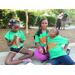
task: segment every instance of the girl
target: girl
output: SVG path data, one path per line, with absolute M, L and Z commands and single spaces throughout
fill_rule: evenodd
M 47 37 L 49 30 L 47 29 L 48 23 L 47 19 L 43 18 L 40 20 L 39 30 L 36 31 L 35 36 L 35 41 L 37 48 L 36 46 L 36 51 L 34 53 L 34 57 L 39 60 L 46 60 L 47 58 L 47 56 L 42 53 L 44 53 L 44 49 L 46 48 L 44 48 L 47 44 Z
M 44 64 L 47 65 L 60 65 L 58 64 L 63 63 L 65 65 L 75 65 L 75 63 L 67 54 L 64 50 L 66 50 L 68 46 L 69 42 L 68 39 L 64 38 L 60 36 L 58 36 L 59 32 L 57 29 L 52 29 L 50 30 L 48 35 L 50 36 L 48 37 L 47 38 L 48 51 L 50 55 L 50 59 Z M 64 48 L 62 48 L 62 46 L 60 45 L 65 44 Z
M 22 42 L 23 43 L 26 39 L 22 31 L 19 30 L 19 20 L 12 20 L 11 18 L 9 25 L 9 28 L 10 26 L 11 30 L 9 30 L 6 34 L 4 38 L 7 40 L 7 44 L 10 48 L 9 47 L 9 52 L 6 58 L 5 63 L 7 65 L 13 65 L 24 62 L 29 62 L 32 60 L 26 59 L 32 56 L 33 54 L 33 52 L 29 50 L 28 51 L 25 47 L 24 49 Z M 14 56 L 15 57 L 16 53 L 18 53 L 19 52 L 23 54 L 25 54 L 25 55 L 19 58 L 16 58 L 13 60 Z

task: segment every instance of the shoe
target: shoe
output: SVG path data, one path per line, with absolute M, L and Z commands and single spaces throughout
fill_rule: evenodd
M 13 60 L 18 60 L 18 58 L 13 58 Z
M 24 59 L 23 62 L 32 62 L 32 60 L 30 59 Z
M 30 62 L 24 62 L 25 65 L 29 63 Z
M 66 51 L 66 52 L 69 56 L 70 53 L 70 51 L 69 47 Z

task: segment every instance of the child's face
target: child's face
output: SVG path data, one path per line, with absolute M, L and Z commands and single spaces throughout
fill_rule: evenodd
M 57 30 L 55 29 L 51 29 L 48 34 L 48 36 L 53 37 L 57 36 L 56 33 L 57 35 Z
M 17 32 L 19 29 L 19 24 L 17 23 L 12 26 L 11 27 L 13 32 Z
M 46 29 L 48 25 L 48 24 L 47 20 L 43 20 L 41 23 L 41 28 Z

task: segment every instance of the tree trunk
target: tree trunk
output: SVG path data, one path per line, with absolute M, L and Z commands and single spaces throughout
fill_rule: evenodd
M 25 33 L 27 36 L 28 32 L 28 9 L 25 9 L 26 21 L 26 33 Z

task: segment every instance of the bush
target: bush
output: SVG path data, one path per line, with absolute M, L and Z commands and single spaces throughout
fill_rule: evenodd
M 38 12 L 34 12 L 30 11 L 28 13 L 28 23 L 29 27 L 30 25 L 34 26 L 36 23 L 38 18 L 37 13 Z
M 46 16 L 46 17 L 48 21 L 48 26 L 55 26 L 56 20 L 56 18 L 51 16 Z
M 24 22 L 25 25 L 26 21 L 25 11 L 21 10 L 16 10 L 17 16 L 19 17 L 20 21 Z
M 38 17 L 35 25 L 39 25 L 40 21 L 40 17 Z
M 48 26 L 55 26 L 56 20 L 56 18 L 51 16 L 42 16 L 38 17 L 36 24 L 37 25 L 39 25 L 40 21 L 40 19 L 45 18 L 48 20 Z
M 41 17 L 42 18 L 47 18 L 48 20 L 48 25 L 51 26 L 55 26 L 56 20 L 56 18 L 52 16 L 40 16 L 39 13 L 38 13 L 34 11 L 30 10 L 29 12 L 28 10 L 28 27 L 30 27 L 30 25 L 34 26 L 35 25 L 39 25 Z M 26 24 L 26 19 L 25 10 L 16 10 L 16 12 L 21 21 L 25 24 Z
M 25 26 L 26 22 L 26 19 L 25 10 L 16 10 L 16 12 L 12 10 L 13 11 L 7 10 L 0 10 L 0 26 L 3 27 L 7 27 L 10 19 L 14 19 L 18 18 L 19 17 L 20 21 L 22 21 Z M 31 10 L 32 11 L 28 11 L 28 27 L 30 27 L 30 25 L 34 26 L 35 25 L 39 25 L 41 17 L 42 19 L 43 17 L 48 19 L 48 25 L 50 26 L 54 26 L 55 25 L 55 21 L 56 21 L 55 17 L 49 16 L 44 16 L 38 15 L 40 14 L 36 12 Z M 8 11 L 8 12 L 7 13 L 7 11 Z M 10 11 L 10 12 L 9 13 L 9 11 Z M 17 17 L 17 16 L 18 16 L 18 17 Z
M 36 24 L 37 20 L 38 16 L 37 18 L 37 13 L 33 11 L 28 11 L 28 27 L 30 27 L 30 25 L 34 26 Z M 25 23 L 23 24 L 26 24 L 26 19 L 25 10 L 17 10 L 16 12 L 21 21 Z
M 0 18 L 0 27 L 2 28 L 6 28 L 8 25 L 10 19 L 13 18 L 11 19 L 15 18 L 16 13 L 13 11 L 11 11 L 7 9 L 5 10 L 6 9 L 2 10 L 2 13 L 4 13 L 0 15 L 2 15 Z M 6 12 L 7 10 L 8 12 Z M 9 11 L 10 11 L 11 12 L 9 12 Z

